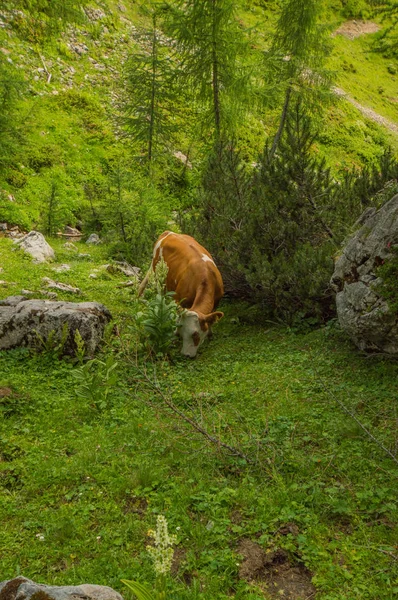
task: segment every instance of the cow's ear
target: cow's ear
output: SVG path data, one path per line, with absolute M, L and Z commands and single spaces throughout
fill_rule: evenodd
M 224 313 L 220 311 L 216 311 L 207 315 L 206 315 L 205 319 L 206 323 L 210 326 L 212 325 L 221 319 L 224 315 Z

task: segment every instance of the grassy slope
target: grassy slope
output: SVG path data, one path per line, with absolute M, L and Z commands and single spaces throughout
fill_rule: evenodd
M 41 182 L 51 178 L 50 169 L 60 167 L 72 178 L 76 204 L 85 206 L 86 202 L 83 198 L 83 184 L 88 178 L 94 181 L 102 179 L 101 161 L 110 159 L 117 149 L 130 150 L 115 136 L 114 125 L 117 103 L 121 93 L 119 76 L 123 60 L 138 41 L 136 27 L 141 28 L 146 22 L 138 16 L 138 5 L 127 3 L 123 13 L 118 8 L 118 4 L 108 2 L 106 18 L 68 29 L 61 38 L 46 45 L 41 52 L 48 70 L 52 76 L 49 84 L 39 54 L 31 43 L 21 41 L 14 33 L 0 28 L 0 46 L 8 52 L 7 57 L 24 73 L 30 89 L 20 104 L 19 118 L 28 124 L 26 143 L 21 149 L 13 168 L 0 183 L 0 188 L 12 193 L 28 217 L 25 227 L 42 225 L 43 204 L 48 195 L 41 187 Z M 370 51 L 373 36 L 367 36 L 353 41 L 337 36 L 334 40 L 335 51 L 329 66 L 338 73 L 337 83 L 359 101 L 393 120 L 397 120 L 396 88 L 398 76 L 387 72 L 392 61 Z M 341 101 L 327 111 L 319 148 L 334 170 L 370 162 L 382 152 L 385 145 L 390 143 L 398 150 L 397 136 L 390 135 L 385 129 L 364 118 L 359 112 L 345 101 Z M 280 115 L 268 111 L 263 117 L 259 129 L 257 116 L 250 119 L 242 133 L 242 145 L 249 160 L 255 160 L 264 142 L 264 131 L 273 136 Z M 256 30 L 261 44 L 266 44 L 266 34 L 275 19 L 275 14 L 257 7 L 247 8 L 241 12 L 245 24 Z M 175 149 L 186 152 L 192 141 L 186 126 L 181 126 Z M 80 55 L 68 47 L 70 43 L 87 45 L 88 51 Z
M 43 275 L 80 286 L 83 299 L 102 301 L 111 309 L 122 333 L 108 348 L 119 360 L 119 385 L 111 391 L 106 408 L 100 410 L 75 394 L 74 366 L 47 355 L 36 356 L 20 350 L 2 353 L 0 363 L 0 386 L 11 386 L 14 395 L 1 399 L 0 448 L 1 580 L 20 574 L 52 584 L 75 584 L 87 581 L 110 585 L 123 592 L 120 578 L 154 581 L 146 551 L 147 533 L 159 512 L 166 514 L 172 531 L 178 529 L 180 563 L 172 585 L 174 598 L 269 598 L 261 581 L 249 585 L 239 578 L 239 540 L 253 539 L 267 551 L 284 546 L 294 560 L 300 557 L 312 572 L 321 600 L 391 599 L 398 585 L 396 554 L 397 466 L 339 409 L 335 397 L 354 409 L 369 429 L 390 448 L 396 444 L 397 363 L 361 357 L 336 329 L 324 329 L 305 335 L 271 327 L 260 327 L 246 309 L 224 303 L 225 317 L 218 327 L 213 340 L 193 363 L 180 358 L 176 347 L 172 363 L 157 363 L 156 374 L 162 390 L 186 413 L 199 415 L 209 431 L 260 461 L 253 467 L 213 449 L 162 407 L 162 401 L 137 374 L 129 324 L 138 305 L 129 291 L 115 288 L 119 279 L 98 268 L 105 262 L 106 247 L 90 248 L 92 259 L 80 259 L 53 239 L 58 263 L 68 262 L 72 268 L 68 273 L 54 274 L 51 264 L 34 266 L 19 252 L 10 252 L 11 241 L 0 238 L 0 262 L 8 288 L 1 287 L 1 297 L 19 293 L 21 288 L 40 289 Z M 283 535 L 281 525 L 294 522 L 299 530 Z M 97 269 L 97 280 L 88 278 Z M 81 253 L 88 247 L 78 243 Z M 153 365 L 147 371 L 153 378 Z
M 374 33 L 351 40 L 339 35 L 334 38 L 334 47 L 329 66 L 336 74 L 336 85 L 365 107 L 370 108 L 394 123 L 398 123 L 398 70 L 395 74 L 388 72 L 388 67 L 397 67 L 396 61 L 384 57 L 378 53 L 372 52 L 375 37 Z M 382 152 L 385 145 L 389 145 L 398 152 L 398 136 L 366 118 L 355 108 L 344 100 L 340 100 L 329 112 L 327 129 L 321 136 L 321 149 L 330 164 L 337 168 L 346 167 L 353 163 L 359 165 L 370 161 Z

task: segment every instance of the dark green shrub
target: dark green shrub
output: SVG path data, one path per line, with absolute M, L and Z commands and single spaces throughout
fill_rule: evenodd
M 282 318 L 290 322 L 297 312 L 320 319 L 328 317 L 333 311 L 333 304 L 328 282 L 333 269 L 334 235 L 329 225 L 329 217 L 332 180 L 323 162 L 313 157 L 312 150 L 314 139 L 309 120 L 298 106 L 288 119 L 285 135 L 281 142 L 279 152 L 270 163 L 267 148 L 254 171 L 250 174 L 241 162 L 238 154 L 230 143 L 218 147 L 210 160 L 203 182 L 200 199 L 201 209 L 199 214 L 193 217 L 193 227 L 215 257 L 224 277 L 227 292 L 263 303 L 269 317 Z
M 185 227 L 190 229 L 213 254 L 222 273 L 227 293 L 261 303 L 267 317 L 280 318 L 292 324 L 299 320 L 310 319 L 313 324 L 330 318 L 334 313 L 334 298 L 328 284 L 333 270 L 333 256 L 352 226 L 367 206 L 380 204 L 386 195 L 391 194 L 398 176 L 398 164 L 391 151 L 387 150 L 376 164 L 357 172 L 346 173 L 340 182 L 332 178 L 329 170 L 315 152 L 317 135 L 309 118 L 299 103 L 291 108 L 277 154 L 270 161 L 267 147 L 254 170 L 247 168 L 233 144 L 225 142 L 218 145 L 209 158 L 198 197 L 198 208 L 192 209 L 185 218 Z

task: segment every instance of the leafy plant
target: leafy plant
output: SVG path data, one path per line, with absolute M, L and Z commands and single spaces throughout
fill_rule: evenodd
M 147 338 L 148 345 L 153 353 L 163 355 L 167 353 L 173 341 L 179 317 L 179 308 L 177 304 L 174 300 L 174 292 L 166 292 L 164 285 L 167 275 L 168 267 L 162 258 L 157 265 L 156 269 L 148 286 L 150 298 L 142 301 L 145 303 L 145 309 L 137 314 L 135 318 L 136 323 L 143 333 Z
M 39 347 L 41 348 L 43 352 L 50 356 L 60 359 L 64 352 L 65 346 L 69 336 L 69 328 L 67 323 L 64 323 L 60 335 L 54 330 L 50 331 L 47 337 L 43 337 L 37 330 L 33 330 L 36 336 L 39 343 Z
M 174 300 L 174 292 L 168 292 L 164 293 L 160 292 L 155 295 L 150 301 L 146 301 L 145 310 L 136 315 L 136 321 L 143 329 L 148 338 L 149 346 L 154 353 L 163 355 L 167 353 L 173 341 L 179 316 L 178 311 L 178 306 Z
M 74 371 L 73 376 L 77 383 L 75 390 L 77 396 L 86 400 L 98 409 L 105 409 L 108 405 L 108 398 L 110 393 L 117 383 L 119 378 L 117 371 L 118 363 L 111 353 L 105 361 L 94 359 L 89 361 L 84 365 L 78 368 Z
M 85 343 L 78 329 L 76 329 L 74 337 L 75 347 L 76 345 L 75 353 L 75 357 L 79 365 L 82 366 L 83 364 L 86 353 Z

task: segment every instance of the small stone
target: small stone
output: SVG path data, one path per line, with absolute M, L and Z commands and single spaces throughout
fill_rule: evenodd
M 66 242 L 63 246 L 65 249 L 70 250 L 78 251 L 78 249 L 76 245 L 71 242 Z
M 61 264 L 61 265 L 54 267 L 53 268 L 54 271 L 58 273 L 68 271 L 71 269 L 70 265 L 66 264 Z
M 79 288 L 71 286 L 71 285 L 60 282 L 58 282 L 54 281 L 47 277 L 43 277 L 45 278 L 42 278 L 42 282 L 46 284 L 48 288 L 53 288 L 61 291 L 68 292 L 76 294 L 80 294 L 82 292 Z
M 101 243 L 101 241 L 97 233 L 92 233 L 86 241 L 86 244 L 91 244 L 96 245 L 100 243 Z

